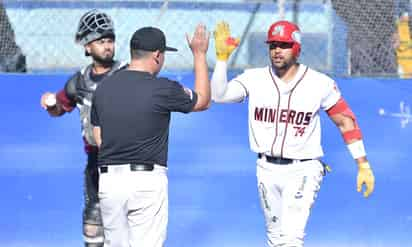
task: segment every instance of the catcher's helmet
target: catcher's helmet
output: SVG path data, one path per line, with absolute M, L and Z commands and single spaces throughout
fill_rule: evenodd
M 291 22 L 283 20 L 273 23 L 268 30 L 266 43 L 269 43 L 277 41 L 278 42 L 282 42 L 293 43 L 292 49 L 295 56 L 299 56 L 299 55 L 301 48 L 301 42 L 300 31 L 299 27 L 295 24 Z
M 77 31 L 75 37 L 76 43 L 83 45 L 87 44 L 95 40 L 107 37 L 115 38 L 114 27 L 113 23 L 110 17 L 106 13 L 93 9 L 93 10 L 86 12 L 80 19 Z

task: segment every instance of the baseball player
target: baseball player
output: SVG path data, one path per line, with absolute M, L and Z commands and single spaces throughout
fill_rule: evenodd
M 94 139 L 92 135 L 92 127 L 90 119 L 91 100 L 94 92 L 97 86 L 103 79 L 111 74 L 125 65 L 117 61 L 113 60 L 115 49 L 115 35 L 113 23 L 110 17 L 106 14 L 97 10 L 90 10 L 81 17 L 75 39 L 76 43 L 84 46 L 86 56 L 91 56 L 93 61 L 92 63 L 74 74 L 66 83 L 63 89 L 57 93 L 45 92 L 41 98 L 41 106 L 48 111 L 49 115 L 56 117 L 72 111 L 76 107 L 80 110 L 80 120 L 82 128 L 82 134 L 85 145 L 85 150 L 87 154 L 87 163 L 85 171 L 85 180 L 84 187 L 85 205 L 83 213 L 83 230 L 85 245 L 87 247 L 102 247 L 104 241 L 103 230 L 98 197 L 97 147 Z
M 323 108 L 339 129 L 350 152 L 358 165 L 357 190 L 361 192 L 362 184 L 366 185 L 365 197 L 369 196 L 374 188 L 374 176 L 367 159 L 360 129 L 356 122 L 355 116 L 341 94 L 334 80 L 325 75 L 297 62 L 301 47 L 299 26 L 287 21 L 278 21 L 271 25 L 267 33 L 267 43 L 271 65 L 262 68 L 248 69 L 227 83 L 227 60 L 240 41 L 230 36 L 229 24 L 222 22 L 217 24 L 214 34 L 217 59 L 212 78 L 212 98 L 215 102 L 226 103 L 241 102 L 248 98 L 249 139 L 251 150 L 257 153 L 257 183 L 266 225 L 267 242 L 268 246 L 296 247 L 303 246 L 304 232 L 311 208 L 319 190 L 325 168 L 320 160 L 323 155 L 321 144 L 321 130 L 319 112 Z

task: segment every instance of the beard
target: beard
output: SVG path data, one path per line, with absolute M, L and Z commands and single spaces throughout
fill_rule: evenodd
M 100 64 L 104 67 L 111 67 L 114 61 L 113 59 L 114 55 L 114 52 L 109 54 L 107 53 L 103 54 L 105 55 L 100 55 L 93 53 L 90 54 L 94 61 Z
M 285 58 L 283 61 L 279 62 L 274 62 L 273 60 L 271 61 L 272 65 L 272 67 L 278 70 L 287 70 L 291 67 L 296 63 L 296 59 L 289 60 L 285 60 Z

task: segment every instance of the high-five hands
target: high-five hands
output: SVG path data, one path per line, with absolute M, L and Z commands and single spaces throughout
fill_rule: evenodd
M 226 61 L 230 58 L 229 57 L 235 48 L 239 45 L 241 39 L 237 38 L 231 37 L 229 24 L 223 21 L 217 24 L 215 29 L 214 32 L 215 46 L 217 59 L 221 61 Z
M 207 50 L 208 50 L 209 40 L 209 33 L 206 28 L 207 27 L 203 24 L 198 24 L 192 37 L 189 37 L 188 33 L 187 35 L 186 33 L 186 38 L 189 46 L 192 51 L 195 55 L 199 53 L 202 54 L 206 54 Z

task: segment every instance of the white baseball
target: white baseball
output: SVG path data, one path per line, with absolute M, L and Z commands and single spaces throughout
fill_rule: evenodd
M 48 95 L 45 101 L 45 103 L 48 107 L 52 107 L 52 106 L 56 105 L 56 96 L 53 94 L 49 94 L 51 95 Z

